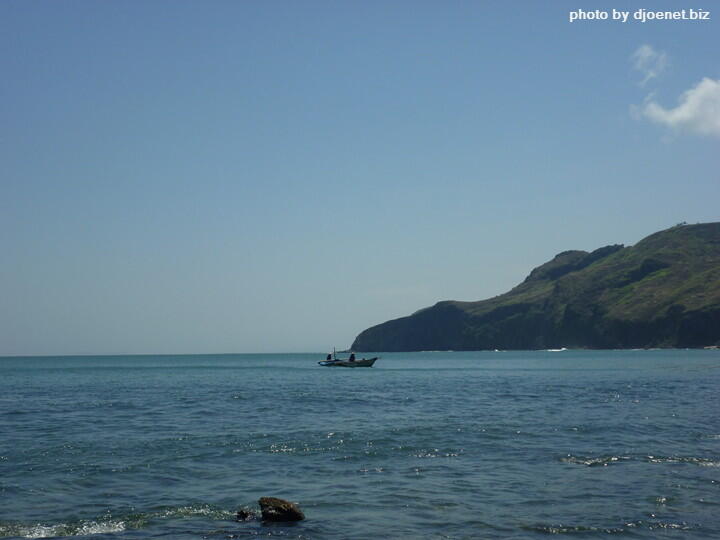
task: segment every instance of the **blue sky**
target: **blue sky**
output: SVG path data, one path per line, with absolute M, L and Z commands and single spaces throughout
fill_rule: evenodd
M 703 7 L 691 2 L 421 1 L 122 2 L 2 0 L 0 4 L 0 355 L 316 351 L 348 346 L 362 329 L 446 299 L 479 300 L 507 291 L 539 265 L 565 249 L 594 249 L 611 243 L 633 244 L 648 234 L 678 223 L 717 221 L 720 196 L 720 9 L 711 9 L 710 21 L 568 21 L 573 9 L 676 10 Z

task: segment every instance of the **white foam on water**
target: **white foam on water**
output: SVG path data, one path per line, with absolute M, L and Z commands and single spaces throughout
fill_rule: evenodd
M 90 536 L 104 534 L 118 533 L 139 527 L 141 522 L 116 519 L 99 519 L 97 520 L 85 520 L 67 523 L 45 524 L 41 523 L 31 524 L 10 523 L 0 524 L 0 537 L 10 536 L 28 538 L 44 538 L 84 536 Z M 229 510 L 217 508 L 209 505 L 191 505 L 179 507 L 169 508 L 144 515 L 143 521 L 150 519 L 164 519 L 202 517 L 225 520 L 232 518 L 235 514 Z
M 150 517 L 165 518 L 175 518 L 199 516 L 215 518 L 216 519 L 226 519 L 235 515 L 234 513 L 227 510 L 217 508 L 207 505 L 193 505 L 189 506 L 170 508 L 154 513 L 150 514 Z
M 26 527 L 19 527 L 17 534 L 25 538 L 46 538 L 62 536 L 88 536 L 97 534 L 101 534 L 121 532 L 126 529 L 126 525 L 124 521 L 108 521 L 96 522 L 90 521 L 88 522 L 82 522 L 76 525 L 62 524 L 49 525 L 39 524 Z
M 27 538 L 45 538 L 49 537 L 58 536 L 58 530 L 61 526 L 52 526 L 36 525 L 30 527 L 26 529 L 22 529 L 18 531 L 20 536 Z
M 93 522 L 85 523 L 77 530 L 79 531 L 75 534 L 80 536 L 96 534 L 112 533 L 125 531 L 126 527 L 125 522 L 121 521 L 115 522 Z

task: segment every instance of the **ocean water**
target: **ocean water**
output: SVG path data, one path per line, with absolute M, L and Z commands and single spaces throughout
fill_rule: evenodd
M 426 538 L 519 539 L 557 536 L 572 538 L 720 538 L 720 351 L 566 351 L 384 354 L 373 368 L 326 368 L 316 365 L 322 354 L 0 358 L 0 538 L 49 537 L 211 539 L 262 537 L 321 539 Z M 296 525 L 233 521 L 238 507 L 256 508 L 260 496 L 277 496 L 297 502 L 308 518 Z

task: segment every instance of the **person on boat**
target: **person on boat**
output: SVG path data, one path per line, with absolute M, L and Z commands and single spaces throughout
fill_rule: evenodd
M 351 352 L 349 359 L 350 362 L 354 362 L 355 360 L 355 354 Z
M 330 354 L 328 354 L 326 358 L 326 361 L 331 361 L 332 359 L 332 355 Z

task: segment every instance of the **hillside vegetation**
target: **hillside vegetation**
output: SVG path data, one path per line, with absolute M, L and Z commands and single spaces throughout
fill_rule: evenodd
M 505 294 L 486 300 L 473 302 L 443 301 L 409 316 L 379 324 L 360 333 L 351 347 L 357 351 L 484 350 L 489 349 L 600 348 L 697 347 L 720 344 L 720 222 L 694 225 L 681 225 L 653 234 L 631 247 L 612 245 L 591 252 L 566 250 L 532 271 L 523 282 Z

